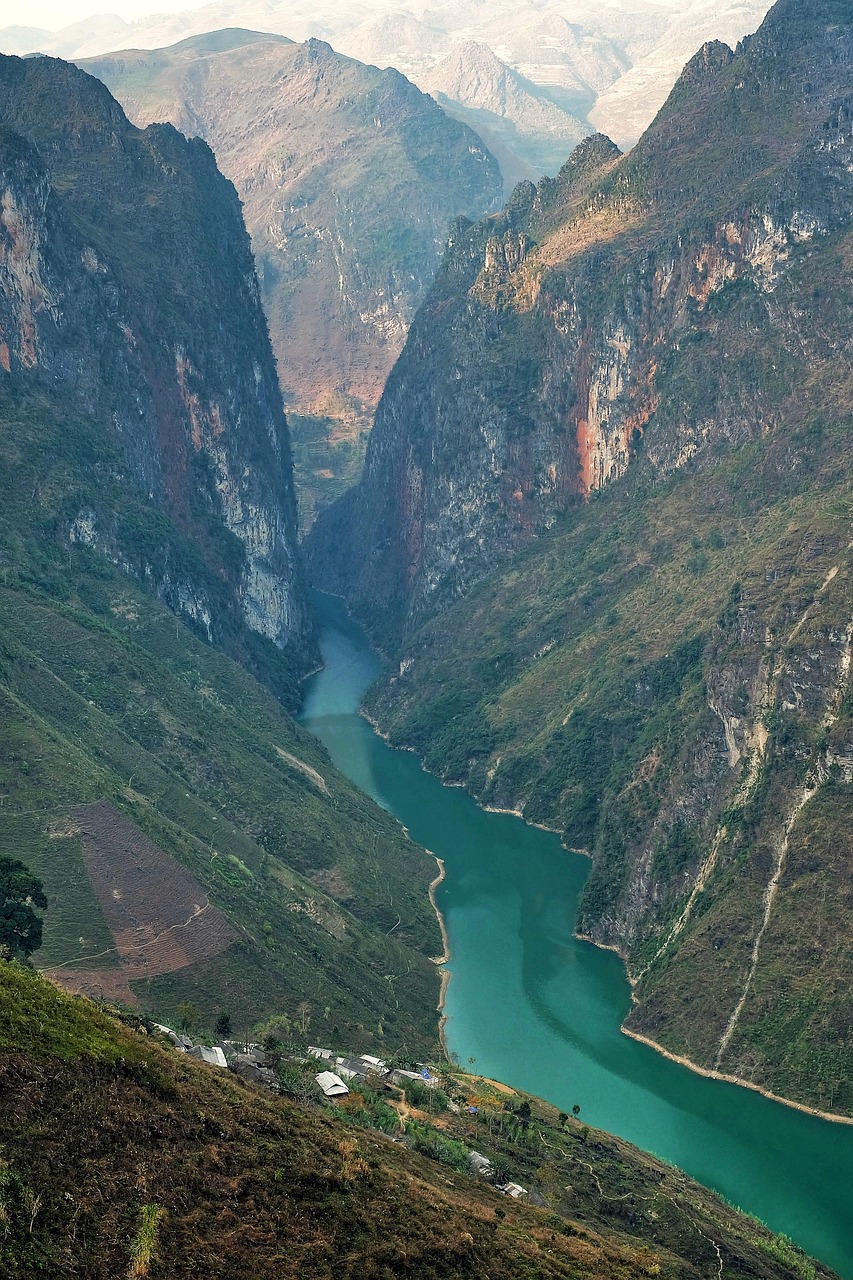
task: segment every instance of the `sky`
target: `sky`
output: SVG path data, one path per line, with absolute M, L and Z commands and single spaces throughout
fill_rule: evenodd
M 209 0 L 99 0 L 28 0 L 22 5 L 20 0 L 0 0 L 0 27 L 22 25 L 50 30 L 58 30 L 84 18 L 106 13 L 116 14 L 128 21 L 134 20 L 154 14 L 175 12 L 202 7 Z

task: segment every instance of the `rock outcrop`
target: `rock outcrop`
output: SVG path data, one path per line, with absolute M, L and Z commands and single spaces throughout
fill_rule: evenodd
M 344 57 L 317 39 L 300 46 L 280 37 L 233 29 L 195 38 L 168 49 L 122 52 L 83 64 L 108 85 L 137 125 L 167 120 L 189 135 L 199 134 L 212 146 L 221 169 L 237 186 L 257 259 L 263 298 L 293 432 L 304 523 L 309 523 L 316 504 L 336 495 L 358 475 L 371 419 L 387 375 L 402 348 L 408 327 L 439 267 L 450 225 L 457 216 L 479 217 L 500 206 L 503 185 L 497 163 L 472 129 L 448 117 L 434 101 L 394 70 L 381 71 Z
M 313 638 L 296 551 L 296 514 L 288 433 L 250 249 L 235 190 L 221 177 L 207 144 L 188 141 L 168 124 L 136 129 L 99 81 L 56 59 L 0 58 L 0 385 L 3 394 L 39 413 L 48 405 L 84 417 L 101 441 L 98 457 L 83 457 L 81 442 L 68 433 L 68 490 L 58 542 L 94 547 L 148 585 L 209 642 L 221 645 L 258 668 L 288 667 L 297 671 L 313 659 Z
M 484 801 L 555 828 L 594 858 L 577 925 L 585 935 L 624 954 L 637 989 L 628 1027 L 694 1063 L 825 1110 L 853 1113 L 849 999 L 851 699 L 850 358 L 853 306 L 848 266 L 853 248 L 853 23 L 840 0 L 803 7 L 781 0 L 739 51 L 707 44 L 689 64 L 655 125 L 626 158 L 602 137 L 583 144 L 556 181 L 519 188 L 503 216 L 457 231 L 441 276 L 418 318 L 381 403 L 362 484 L 319 522 L 310 545 L 317 583 L 344 594 L 395 663 L 369 708 L 394 742 L 414 747 L 449 781 L 464 782 Z

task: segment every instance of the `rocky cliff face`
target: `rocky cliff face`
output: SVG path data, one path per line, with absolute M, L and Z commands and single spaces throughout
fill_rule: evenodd
M 481 799 L 552 827 L 594 856 L 578 926 L 586 935 L 623 952 L 638 987 L 629 1027 L 698 1064 L 827 1110 L 853 1111 L 849 1014 L 850 786 L 851 470 L 848 355 L 853 309 L 847 265 L 853 248 L 853 32 L 846 6 L 832 0 L 803 9 L 783 0 L 740 51 L 709 45 L 690 63 L 657 124 L 626 159 L 600 138 L 584 144 L 556 182 L 519 190 L 503 216 L 457 233 L 442 276 L 415 324 L 379 410 L 363 484 L 320 524 L 311 545 L 316 580 L 343 591 L 399 665 L 373 696 L 371 708 L 395 741 L 416 747 L 449 780 L 466 782 Z
M 88 468 L 69 438 L 69 490 L 57 538 L 69 545 L 89 544 L 143 580 L 205 638 L 262 665 L 278 650 L 298 668 L 311 659 L 312 635 L 295 549 L 295 506 L 288 435 L 252 259 L 235 191 L 221 176 L 205 143 L 189 142 L 168 125 L 138 131 L 99 82 L 75 68 L 51 59 L 2 58 L 0 69 L 0 376 L 3 394 L 19 404 L 30 397 L 35 414 L 47 403 L 86 418 L 101 437 L 103 454 Z M 127 501 L 109 500 L 106 492 L 124 490 Z
M 402 348 L 409 325 L 438 268 L 451 222 L 459 215 L 478 217 L 498 206 L 503 190 L 498 165 L 472 130 L 451 118 L 397 72 L 365 66 L 338 54 L 320 40 L 298 45 L 284 39 L 245 31 L 224 31 L 190 40 L 171 49 L 119 53 L 84 64 L 110 87 L 137 125 L 168 120 L 186 133 L 202 135 L 212 146 L 222 170 L 238 187 L 259 267 L 262 291 L 286 402 L 293 415 L 301 493 L 309 519 L 316 502 L 357 476 L 364 453 L 363 440 L 387 375 Z
M 363 483 L 320 530 L 314 542 L 317 571 L 370 594 L 373 581 L 393 586 L 396 630 L 422 621 L 554 522 L 560 513 L 624 476 L 635 458 L 646 472 L 663 475 L 760 436 L 776 418 L 774 404 L 785 391 L 780 378 L 758 383 L 746 368 L 700 369 L 692 346 L 709 334 L 719 343 L 729 320 L 716 306 L 747 291 L 764 327 L 757 349 L 772 343 L 801 345 L 803 326 L 795 311 L 781 317 L 779 282 L 800 247 L 825 239 L 848 224 L 852 198 L 846 170 L 850 145 L 845 100 L 849 31 L 829 28 L 812 42 L 814 57 L 797 66 L 801 46 L 777 13 L 737 60 L 724 45 L 707 45 L 688 66 L 661 118 L 633 153 L 620 161 L 614 146 L 601 136 L 583 142 L 555 181 L 520 185 L 503 215 L 455 232 L 442 275 L 419 315 L 380 405 Z M 354 524 L 357 533 L 340 556 L 335 552 L 343 520 Z M 743 130 L 743 144 L 731 149 L 720 142 L 733 127 Z M 815 84 L 808 77 L 822 56 L 830 67 Z M 785 135 L 777 130 L 781 115 L 789 117 Z

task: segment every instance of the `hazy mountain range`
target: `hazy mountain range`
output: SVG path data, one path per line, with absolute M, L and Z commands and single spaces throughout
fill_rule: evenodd
M 294 438 L 302 518 L 308 524 L 316 505 L 356 478 L 363 456 L 360 434 L 368 428 L 384 382 L 402 348 L 408 328 L 440 264 L 450 225 L 458 216 L 477 218 L 499 206 L 503 184 L 498 166 L 474 132 L 449 116 L 398 72 L 374 68 L 338 54 L 319 39 L 300 44 L 278 37 L 231 29 L 193 38 L 164 50 L 121 52 L 82 63 L 86 70 L 105 82 L 137 125 L 167 120 L 184 133 L 203 136 L 239 192 L 259 269 L 261 289 Z
M 37 50 L 76 60 L 128 47 L 155 48 L 218 28 L 240 26 L 287 36 L 299 42 L 314 36 L 330 41 L 338 51 L 379 66 L 395 66 L 428 91 L 435 88 L 449 98 L 448 78 L 462 96 L 453 100 L 463 109 L 492 112 L 523 135 L 529 126 L 535 140 L 527 162 L 540 162 L 542 134 L 572 139 L 576 116 L 611 135 L 620 146 L 631 145 L 659 108 L 685 62 L 706 39 L 719 38 L 731 44 L 755 29 L 769 7 L 767 0 L 617 0 L 595 5 L 588 0 L 463 1 L 431 5 L 419 0 L 405 8 L 383 0 L 350 1 L 218 0 L 199 9 L 127 23 L 114 15 L 100 15 L 53 33 L 17 25 L 0 30 L 0 50 L 21 54 Z M 484 44 L 501 63 L 524 78 L 526 94 L 544 101 L 538 114 L 523 94 L 519 119 L 517 94 L 486 93 L 488 86 L 465 61 Z M 437 84 L 434 72 L 449 57 L 463 64 L 455 75 L 445 64 Z M 559 166 L 545 150 L 550 170 Z

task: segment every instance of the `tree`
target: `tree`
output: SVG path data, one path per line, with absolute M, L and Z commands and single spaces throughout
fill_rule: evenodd
M 31 954 L 42 945 L 42 921 L 35 909 L 45 910 L 48 905 L 41 881 L 31 873 L 24 863 L 8 857 L 0 857 L 0 957 L 4 954 L 11 958 L 28 959 Z
M 221 1012 L 218 1017 L 215 1024 L 215 1028 L 216 1034 L 223 1037 L 227 1037 L 232 1032 L 232 1020 L 230 1015 L 226 1012 Z
M 266 1022 L 256 1026 L 254 1034 L 258 1040 L 274 1049 L 290 1042 L 292 1031 L 292 1025 L 291 1020 L 287 1014 L 272 1015 Z
M 298 1004 L 296 1012 L 297 1016 L 296 1020 L 300 1031 L 303 1036 L 307 1035 L 312 1011 L 311 1006 L 307 1001 L 303 1001 Z
M 187 1032 L 193 1028 L 198 1020 L 198 1011 L 196 1005 L 190 1001 L 184 1001 L 178 1005 L 177 1012 L 179 1025 L 184 1032 Z

